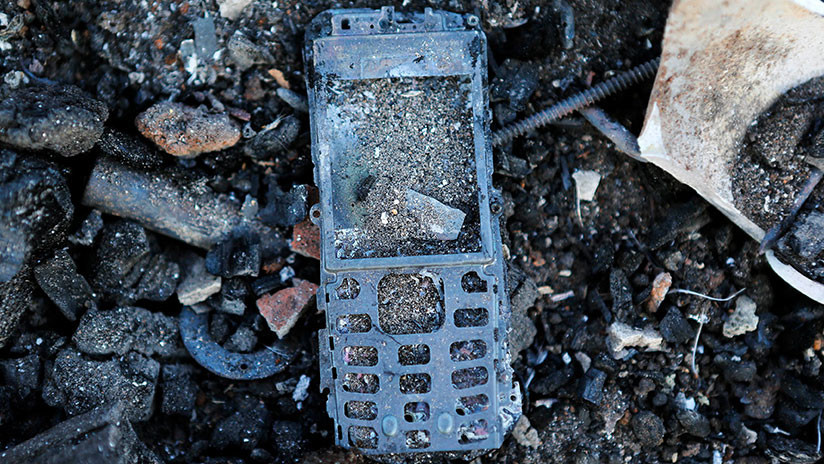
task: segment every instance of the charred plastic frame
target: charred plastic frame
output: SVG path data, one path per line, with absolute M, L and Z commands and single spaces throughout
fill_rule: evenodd
M 315 180 L 321 197 L 309 214 L 321 230 L 321 285 L 317 295 L 319 308 L 325 310 L 327 325 L 320 333 L 321 389 L 330 392 L 326 409 L 335 422 L 336 444 L 371 454 L 426 452 L 472 452 L 498 448 L 522 412 L 519 386 L 512 379 L 507 339 L 510 311 L 499 226 L 500 193 L 491 186 L 492 162 L 488 111 L 486 40 L 476 17 L 426 9 L 423 14 L 402 14 L 387 6 L 380 10 L 358 9 L 329 10 L 316 17 L 307 29 L 305 56 Z M 403 227 L 405 215 L 424 202 L 427 214 L 417 217 L 421 227 Z M 420 122 L 425 131 L 414 134 L 415 107 L 440 120 Z M 443 231 L 450 224 L 460 226 L 460 231 Z

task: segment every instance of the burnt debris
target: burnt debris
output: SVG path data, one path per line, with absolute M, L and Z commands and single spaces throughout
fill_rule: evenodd
M 285 1 L 146 2 L 18 0 L 0 5 L 0 462 L 160 463 L 165 462 L 364 462 L 360 456 L 331 446 L 338 436 L 367 444 L 384 433 L 369 393 L 350 392 L 339 413 L 374 429 L 338 430 L 327 416 L 328 376 L 354 390 L 369 391 L 370 378 L 318 371 L 322 354 L 334 350 L 368 375 L 377 354 L 363 346 L 318 347 L 318 331 L 326 324 L 315 298 L 357 305 L 382 289 L 361 279 L 319 280 L 321 251 L 365 258 L 368 247 L 343 234 L 339 251 L 321 237 L 311 155 L 312 139 L 301 47 L 312 18 L 333 3 Z M 475 305 L 447 310 L 455 295 L 511 295 L 511 332 L 491 334 L 511 342 L 495 356 L 510 356 L 524 415 L 495 456 L 477 458 L 528 464 L 578 462 L 814 462 L 819 459 L 824 386 L 824 308 L 774 277 L 755 243 L 695 194 L 651 167 L 626 157 L 644 118 L 650 84 L 644 81 L 601 100 L 595 113 L 569 116 L 512 138 L 506 125 L 568 104 L 581 93 L 598 94 L 614 79 L 658 55 L 668 6 L 654 0 L 479 2 L 476 11 L 462 11 L 459 2 L 411 0 L 404 10 L 423 12 L 425 7 L 475 14 L 488 39 L 491 130 L 499 143 L 493 150 L 504 259 L 512 269 L 497 288 L 483 269 L 455 276 L 450 288 L 423 274 L 400 294 L 407 306 L 376 303 L 373 316 L 357 310 L 333 323 L 345 337 L 388 331 L 387 348 L 404 371 L 395 377 L 398 438 L 417 446 L 425 445 L 424 425 L 436 433 L 441 412 L 453 414 L 452 433 L 473 441 L 491 429 L 475 418 L 489 413 L 490 399 L 472 392 L 451 403 L 427 404 L 415 392 L 436 386 L 422 376 L 440 357 L 469 368 L 493 352 L 474 335 L 494 319 Z M 452 156 L 467 161 L 470 112 L 444 117 L 453 102 L 429 79 L 404 80 L 399 95 L 373 81 L 338 83 L 347 117 L 372 122 L 351 131 L 371 136 L 369 148 L 397 154 L 411 170 L 378 164 L 354 173 L 349 200 L 375 214 L 363 218 L 370 231 L 386 230 L 379 256 L 415 253 L 394 245 L 417 236 L 432 250 L 442 245 L 433 226 L 474 239 L 478 216 L 466 206 L 460 222 L 454 209 L 474 193 L 463 184 L 419 189 L 406 185 L 409 177 L 432 168 L 437 139 L 454 140 Z M 775 255 L 801 263 L 797 272 L 822 280 L 824 187 L 815 184 L 790 221 L 773 206 L 796 204 L 793 194 L 823 165 L 824 123 L 819 79 L 779 102 L 750 128 L 738 162 L 746 177 L 733 194 L 766 227 L 780 225 L 770 246 Z M 469 336 L 449 341 L 440 352 L 410 332 L 410 311 L 421 315 L 420 331 L 448 325 Z M 487 374 L 469 369 L 445 378 L 448 389 L 500 378 L 494 364 Z M 420 193 L 426 215 L 376 202 L 395 186 L 399 204 Z M 575 172 L 598 173 L 597 194 L 579 204 Z M 415 127 L 416 138 L 394 138 L 399 127 Z M 373 123 L 379 118 L 401 121 L 388 127 Z M 446 464 L 451 456 L 434 455 L 429 461 Z M 776 189 L 751 188 L 771 179 Z M 468 239 L 458 251 L 478 249 Z

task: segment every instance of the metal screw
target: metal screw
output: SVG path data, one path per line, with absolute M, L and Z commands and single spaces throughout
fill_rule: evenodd
M 574 95 L 538 113 L 495 131 L 492 136 L 492 142 L 494 146 L 502 145 L 527 132 L 546 125 L 606 97 L 614 94 L 653 76 L 657 70 L 660 58 L 656 58 L 631 69 L 580 93 Z

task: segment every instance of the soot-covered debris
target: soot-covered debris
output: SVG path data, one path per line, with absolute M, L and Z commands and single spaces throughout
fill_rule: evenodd
M 0 5 L 0 428 L 0 461 L 27 462 L 70 456 L 89 462 L 366 462 L 355 453 L 331 448 L 335 436 L 318 383 L 317 335 L 325 316 L 312 312 L 322 239 L 307 213 L 315 201 L 301 47 L 306 24 L 333 2 L 219 0 L 150 2 L 21 0 Z M 654 167 L 629 159 L 577 114 L 494 151 L 495 185 L 503 190 L 502 225 L 513 315 L 510 349 L 525 411 L 503 448 L 472 462 L 564 463 L 569 462 L 812 462 L 821 458 L 819 416 L 823 407 L 824 309 L 772 276 L 757 245 L 697 196 Z M 659 55 L 668 4 L 651 0 L 468 1 L 411 1 L 403 8 L 418 11 L 431 7 L 478 15 L 489 40 L 489 92 L 493 130 Z M 462 94 L 442 94 L 444 88 L 461 90 L 460 77 L 444 85 L 425 79 L 404 79 L 402 91 L 375 81 L 342 83 L 340 98 L 352 115 L 371 111 L 361 130 L 373 150 L 390 150 L 399 164 L 364 167 L 351 198 L 364 205 L 363 230 L 390 232 L 385 243 L 428 233 L 405 207 L 409 188 L 465 215 L 459 233 L 471 238 L 476 218 L 465 182 L 420 189 L 406 182 L 420 169 L 435 169 L 433 151 L 449 144 L 454 166 L 465 166 L 471 115 L 446 111 Z M 741 161 L 753 180 L 778 180 L 777 195 L 738 184 L 736 192 L 765 223 L 775 218 L 763 209 L 788 202 L 802 176 L 786 177 L 816 167 L 823 135 L 819 96 L 781 104 L 753 128 Z M 283 371 L 261 381 L 222 379 L 197 363 L 184 348 L 177 319 L 184 304 L 209 319 L 208 335 L 229 354 L 248 355 L 289 345 L 296 353 Z M 426 331 L 448 321 L 438 283 L 418 274 L 396 274 L 394 285 L 374 290 L 386 297 L 377 319 L 353 319 L 347 329 L 407 333 L 412 320 Z M 818 187 L 774 246 L 777 254 L 803 258 L 803 272 L 820 279 L 822 192 Z M 602 102 L 602 110 L 636 134 L 640 130 L 650 87 L 641 85 Z M 420 344 L 398 353 L 400 361 L 418 365 L 433 355 Z M 345 230 L 333 255 L 366 256 L 369 247 L 349 247 Z M 417 140 L 393 138 L 396 123 L 416 128 Z M 335 296 L 355 298 L 366 290 L 348 281 Z M 596 172 L 600 180 L 584 190 L 577 173 Z M 479 348 L 467 342 L 456 346 L 456 356 L 472 355 Z M 489 315 L 466 312 L 461 323 L 477 323 Z M 484 405 L 475 399 L 462 405 L 466 414 Z M 485 291 L 469 276 L 465 291 Z M 369 358 L 367 350 L 349 350 L 353 359 Z M 373 247 L 378 255 L 395 253 L 396 247 Z M 352 378 L 353 390 L 373 387 Z M 421 237 L 431 251 L 443 244 Z M 366 1 L 351 6 L 376 7 L 382 4 Z M 373 414 L 368 404 L 353 414 Z M 431 162 L 411 165 L 418 154 Z M 355 440 L 375 439 L 366 431 Z

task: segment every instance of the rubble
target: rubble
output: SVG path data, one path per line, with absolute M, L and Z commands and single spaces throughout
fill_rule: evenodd
M 279 338 L 283 339 L 289 332 L 303 313 L 308 303 L 313 299 L 318 288 L 316 284 L 300 279 L 293 279 L 293 286 L 274 293 L 265 295 L 257 300 L 257 306 L 260 313 L 266 320 L 271 330 L 276 333 Z
M 538 433 L 531 425 L 526 415 L 522 415 L 516 424 L 512 431 L 512 435 L 520 445 L 530 448 L 536 449 L 542 444 Z
M 269 413 L 266 407 L 254 397 L 242 397 L 237 399 L 237 408 L 234 413 L 219 422 L 214 429 L 211 436 L 210 445 L 218 449 L 225 449 L 233 447 L 249 450 L 255 448 L 266 435 L 269 418 Z
M 116 358 L 105 361 L 98 361 L 87 358 L 73 349 L 67 348 L 57 354 L 53 367 L 47 375 L 43 388 L 43 399 L 49 406 L 62 408 L 69 415 L 77 415 L 91 410 L 99 405 L 120 401 L 124 403 L 124 414 L 130 421 L 146 421 L 152 416 L 153 402 L 160 369 L 159 363 L 138 353 L 130 352 L 121 358 Z
M 656 351 L 662 349 L 663 339 L 659 333 L 651 328 L 639 329 L 621 322 L 615 321 L 607 328 L 607 345 L 613 358 L 620 359 L 626 356 L 630 352 L 625 348 L 634 347 L 642 348 L 648 351 Z
M 94 259 L 94 273 L 91 282 L 97 291 L 120 304 L 130 304 L 143 299 L 154 301 L 165 301 L 175 292 L 180 275 L 179 266 L 160 251 L 156 240 L 135 222 L 119 220 L 108 224 L 103 228 Z
M 635 435 L 642 446 L 649 447 L 659 446 L 663 443 L 665 432 L 664 422 L 660 418 L 650 411 L 641 411 L 631 417 L 630 424 Z
M 239 228 L 232 231 L 229 236 L 220 242 L 207 253 L 205 261 L 206 270 L 211 274 L 228 278 L 239 276 L 258 276 L 261 264 L 261 251 L 260 238 L 255 231 L 245 228 Z
M 196 371 L 192 366 L 177 364 L 163 365 L 161 372 L 160 389 L 162 396 L 160 407 L 162 413 L 168 415 L 178 415 L 189 418 L 194 410 L 198 388 L 194 378 Z
M 74 262 L 65 249 L 56 251 L 52 258 L 34 267 L 34 276 L 39 286 L 55 304 L 69 321 L 76 321 L 86 310 L 95 310 L 97 306 L 90 286 L 84 277 L 80 275 Z
M 593 201 L 597 189 L 601 179 L 601 175 L 594 171 L 577 171 L 572 174 L 572 177 L 575 181 L 578 201 Z
M 246 146 L 245 153 L 252 158 L 258 160 L 270 159 L 279 154 L 290 147 L 293 142 L 297 139 L 301 127 L 300 122 L 296 117 L 290 115 L 279 119 L 266 126 L 252 139 L 251 143 Z
M 183 276 L 176 290 L 180 304 L 188 306 L 203 302 L 212 295 L 220 291 L 221 287 L 221 278 L 210 274 L 206 270 L 205 259 L 195 254 L 189 254 L 183 257 L 182 266 L 182 270 Z
M 672 284 L 672 275 L 666 272 L 662 272 L 656 276 L 652 284 L 652 289 L 650 293 L 650 298 L 647 304 L 648 311 L 652 313 L 656 312 L 658 308 L 664 299 Z
M 12 448 L 0 452 L 0 460 L 11 463 L 24 462 L 82 462 L 90 464 L 127 463 L 151 464 L 163 462 L 141 442 L 128 419 L 126 409 L 122 402 L 111 405 L 100 406 L 86 413 L 66 420 L 36 436 Z
M 294 186 L 288 193 L 283 191 L 273 182 L 267 181 L 269 188 L 266 205 L 259 213 L 261 220 L 266 224 L 274 226 L 292 226 L 306 219 L 308 208 L 307 204 L 309 195 L 307 187 L 303 185 Z
M 183 350 L 179 340 L 177 321 L 161 313 L 154 313 L 142 308 L 127 306 L 123 306 L 112 309 L 86 312 L 80 321 L 72 339 L 80 351 L 89 355 L 124 355 L 131 351 L 150 356 L 157 354 L 166 357 L 179 356 Z
M 20 150 L 47 150 L 66 157 L 71 157 L 90 150 L 102 135 L 104 123 L 108 117 L 108 109 L 104 104 L 85 95 L 79 88 L 72 86 L 53 85 L 55 86 L 36 86 L 21 88 L 4 97 L 0 103 L 0 141 Z
M 241 136 L 240 131 L 226 114 L 208 114 L 204 108 L 193 108 L 179 103 L 169 102 L 162 102 L 151 107 L 136 117 L 135 124 L 140 133 L 168 153 L 181 158 L 192 158 L 202 153 L 216 151 L 231 147 L 237 143 Z
M 290 242 L 290 246 L 291 250 L 301 255 L 319 260 L 320 258 L 320 231 L 318 226 L 313 223 L 309 218 L 294 225 L 292 238 Z
M 0 450 L 0 461 L 167 462 L 363 462 L 362 455 L 329 450 L 334 437 L 318 380 L 318 331 L 323 318 L 309 303 L 282 342 L 255 306 L 256 299 L 316 279 L 321 246 L 316 224 L 331 218 L 305 214 L 313 203 L 313 163 L 300 49 L 309 20 L 330 2 L 248 2 L 231 20 L 218 10 L 225 2 L 16 1 L 0 7 L 0 109 L 15 92 L 31 91 L 52 113 L 28 110 L 24 122 L 51 129 L 44 139 L 61 148 L 20 148 L 7 141 L 0 153 Z M 496 145 L 489 160 L 501 192 L 501 226 L 507 261 L 515 265 L 504 283 L 461 277 L 458 292 L 510 292 L 512 307 L 509 352 L 524 401 L 524 415 L 492 460 L 533 464 L 656 461 L 712 462 L 815 461 L 821 396 L 823 309 L 813 299 L 816 287 L 794 291 L 766 270 L 781 264 L 812 282 L 820 268 L 821 185 L 816 188 L 763 257 L 758 246 L 696 193 L 652 165 L 626 157 L 644 116 L 649 85 L 641 84 L 602 101 L 604 106 L 569 115 L 508 144 Z M 477 10 L 488 37 L 491 131 L 603 83 L 658 54 L 669 8 L 653 0 L 629 0 L 620 5 L 568 1 L 563 14 L 552 1 L 508 8 L 502 0 L 490 0 Z M 822 164 L 814 151 L 822 138 L 820 98 L 778 102 L 748 122 L 739 156 L 730 161 L 738 173 L 764 169 L 754 179 L 774 179 L 780 195 L 750 203 L 761 217 L 777 217 L 808 169 Z M 234 147 L 187 158 L 171 156 L 136 132 L 136 114 L 165 100 L 225 116 L 241 135 Z M 194 305 L 182 305 L 187 253 L 204 256 L 244 227 L 260 237 L 259 258 L 258 274 L 206 279 Z M 398 126 L 376 127 L 370 149 L 433 158 L 421 145 L 437 146 L 455 118 L 437 116 L 441 95 L 415 92 L 424 108 L 419 138 L 397 137 Z M 66 112 L 66 125 L 83 129 L 75 141 L 49 125 L 62 110 L 47 99 L 65 85 L 74 85 L 112 114 L 98 125 L 87 111 Z M 413 105 L 363 82 L 342 88 L 360 95 L 355 116 L 403 117 Z M 756 307 L 746 332 L 726 338 L 724 329 L 734 318 L 736 302 L 708 301 L 699 294 L 722 300 L 744 288 Z M 601 174 L 581 227 L 575 214 L 579 172 Z M 747 58 L 713 77 L 728 83 L 772 71 Z M 362 299 L 378 289 L 351 279 L 328 289 L 329 298 Z M 376 169 L 357 189 L 368 198 L 398 172 Z M 762 14 L 779 7 L 806 8 L 800 1 L 758 2 L 742 7 Z M 691 89 L 726 109 L 728 86 Z M 348 321 L 341 330 L 383 330 L 378 316 Z M 474 221 L 469 209 L 409 183 L 408 187 L 465 213 L 464 226 Z M 738 58 L 743 35 L 726 47 L 707 47 L 707 53 Z M 711 141 L 724 124 L 702 124 L 695 143 Z M 759 59 L 776 55 L 775 42 L 754 40 Z M 101 405 L 96 421 L 77 423 L 71 416 Z M 661 70 L 671 78 L 678 63 L 698 66 L 701 60 L 665 62 Z M 618 132 L 597 130 L 588 122 L 593 112 Z M 757 86 L 777 85 L 802 75 L 790 73 L 780 79 L 759 78 Z M 798 43 L 815 48 L 821 28 L 817 26 Z M 659 348 L 626 345 L 614 359 L 612 349 L 636 338 Z M 796 25 L 781 15 L 781 35 L 798 33 Z M 428 6 L 464 12 L 462 6 L 434 0 Z M 649 107 L 648 120 L 667 112 L 661 104 Z M 727 26 L 710 22 L 712 34 L 725 35 Z M 452 324 L 448 293 L 442 322 Z M 184 331 L 189 315 L 199 319 L 193 331 Z M 816 87 L 804 87 L 781 98 L 794 98 Z M 689 165 L 691 175 L 707 174 L 699 165 Z M 124 412 L 108 413 L 118 400 Z M 438 90 L 419 81 L 417 90 Z M 473 349 L 469 337 L 457 346 Z M 82 143 L 89 148 L 70 159 Z M 700 18 L 718 11 L 705 7 Z M 576 34 L 564 32 L 573 20 Z
M 723 335 L 729 338 L 744 334 L 753 331 L 757 329 L 759 317 L 756 314 L 756 303 L 746 296 L 739 296 L 736 301 L 735 310 L 724 323 L 723 328 Z

